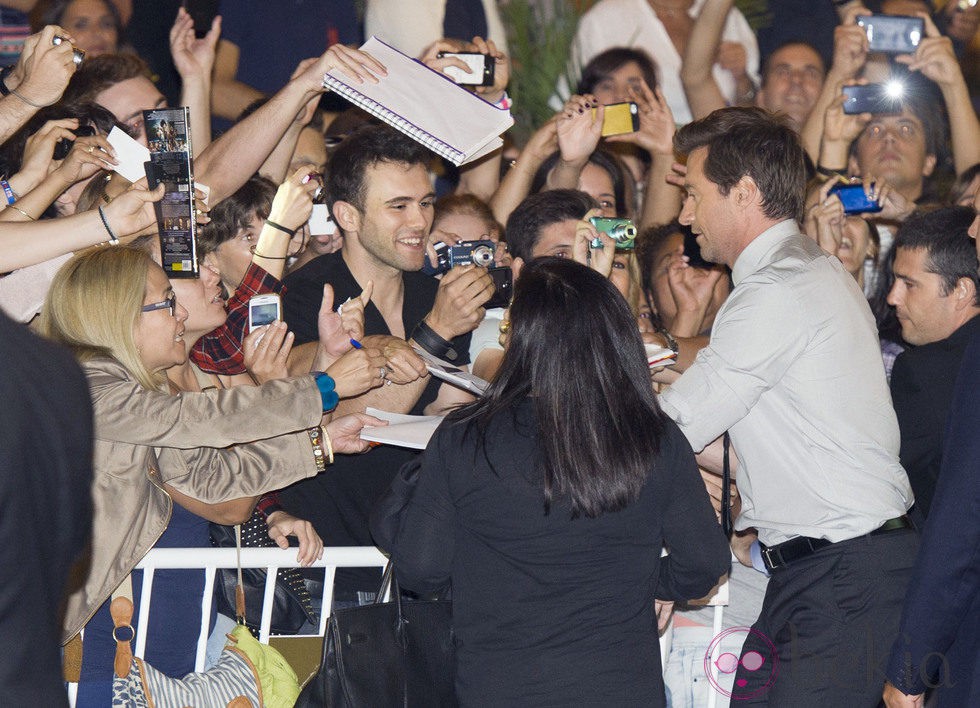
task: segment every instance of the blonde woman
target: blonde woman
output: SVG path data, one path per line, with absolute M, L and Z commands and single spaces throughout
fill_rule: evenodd
M 78 706 L 109 704 L 114 647 L 106 600 L 152 546 L 206 545 L 197 539 L 196 517 L 180 505 L 185 502 L 200 514 L 201 502 L 217 513 L 238 506 L 241 500 L 313 475 L 322 470 L 331 450 L 356 453 L 367 448 L 359 439 L 360 428 L 376 420 L 361 414 L 330 421 L 326 411 L 337 404 L 333 381 L 325 373 L 280 380 L 260 386 L 170 395 L 164 371 L 185 361 L 184 335 L 187 312 L 177 301 L 167 276 L 143 251 L 127 248 L 105 248 L 76 255 L 56 276 L 40 319 L 43 334 L 73 349 L 87 376 L 94 409 L 95 428 L 93 500 L 94 510 L 91 568 L 84 586 L 68 598 L 63 640 L 86 628 Z M 192 670 L 204 576 L 191 570 L 157 575 L 148 630 L 148 662 L 174 677 Z M 139 573 L 133 573 L 135 599 L 139 597 Z

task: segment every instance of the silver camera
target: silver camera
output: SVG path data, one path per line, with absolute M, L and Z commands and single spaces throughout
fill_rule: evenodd
M 84 51 L 73 47 L 73 61 L 76 66 L 80 65 L 85 57 L 85 53 Z M 52 38 L 52 43 L 56 46 L 60 45 L 68 39 L 57 35 Z

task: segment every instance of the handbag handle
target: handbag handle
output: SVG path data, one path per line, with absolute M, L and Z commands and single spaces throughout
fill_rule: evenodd
M 374 600 L 373 604 L 378 605 L 384 603 L 384 598 L 389 591 L 395 602 L 397 621 L 399 625 L 402 623 L 402 601 L 400 589 L 394 573 L 393 565 L 393 561 L 389 558 L 384 570 L 379 590 Z

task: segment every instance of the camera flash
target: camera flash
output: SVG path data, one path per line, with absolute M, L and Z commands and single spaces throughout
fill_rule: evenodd
M 897 99 L 901 98 L 904 94 L 905 85 L 901 82 L 896 80 L 888 82 L 885 86 L 886 95 L 890 98 Z

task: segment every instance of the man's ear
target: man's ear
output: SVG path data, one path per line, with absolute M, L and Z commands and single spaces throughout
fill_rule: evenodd
M 761 195 L 757 186 L 753 179 L 748 175 L 743 175 L 735 184 L 729 192 L 729 198 L 732 199 L 737 207 L 743 209 L 755 204 L 761 204 Z
M 956 309 L 973 308 L 977 307 L 977 291 L 975 283 L 971 278 L 962 277 L 957 280 L 952 293 L 956 298 Z
M 935 155 L 927 155 L 924 162 L 922 173 L 923 177 L 929 177 L 933 172 L 935 168 L 937 163 L 937 159 Z
M 361 219 L 361 213 L 355 205 L 345 201 L 335 201 L 330 207 L 330 211 L 338 227 L 346 233 L 344 234 L 360 231 Z
M 861 175 L 860 167 L 858 162 L 855 156 L 852 155 L 848 157 L 848 175 Z
M 512 259 L 511 268 L 514 282 L 517 280 L 524 265 L 524 260 L 520 257 L 516 257 Z

